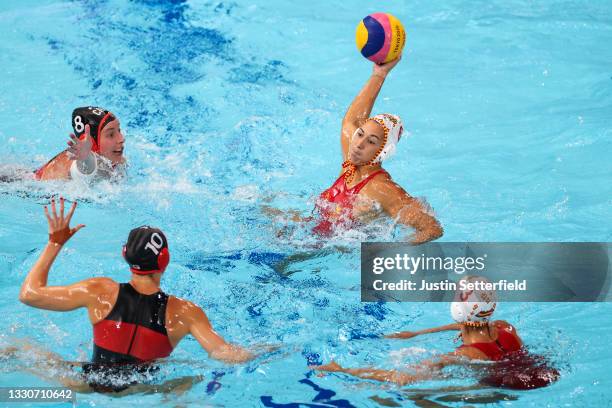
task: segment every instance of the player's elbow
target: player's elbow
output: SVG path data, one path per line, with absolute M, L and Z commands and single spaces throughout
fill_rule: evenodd
M 440 238 L 443 234 L 443 230 L 441 226 L 437 223 L 432 223 L 428 225 L 421 228 L 417 228 L 417 231 L 414 242 L 417 244 L 422 244 Z
M 30 288 L 22 288 L 19 294 L 19 300 L 20 302 L 29 306 L 33 306 L 35 304 L 37 297 L 35 291 Z
M 439 238 L 443 236 L 444 232 L 444 231 L 440 224 L 436 222 L 430 229 L 430 232 L 431 240 L 434 240 Z

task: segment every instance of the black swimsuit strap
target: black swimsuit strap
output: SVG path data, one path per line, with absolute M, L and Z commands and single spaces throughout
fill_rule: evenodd
M 507 352 L 507 350 L 503 347 L 499 341 L 499 339 L 496 339 L 495 342 L 499 348 L 500 348 L 503 353 Z

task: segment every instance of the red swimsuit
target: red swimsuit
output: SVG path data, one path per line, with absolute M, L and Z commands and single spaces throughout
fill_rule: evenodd
M 517 351 L 521 349 L 521 345 L 517 338 L 512 333 L 512 327 L 496 323 L 495 326 L 497 329 L 498 337 L 495 341 L 489 342 L 474 343 L 460 346 L 460 348 L 467 347 L 472 347 L 476 348 L 486 355 L 489 359 L 494 361 L 501 360 L 507 354 Z
M 383 168 L 372 173 L 351 188 L 348 188 L 343 174 L 335 181 L 333 185 L 322 193 L 316 203 L 316 210 L 320 213 L 321 220 L 317 226 L 312 231 L 319 235 L 326 236 L 331 235 L 336 227 L 341 224 L 344 228 L 352 226 L 356 221 L 353 215 L 353 206 L 357 196 L 363 187 L 377 175 L 381 173 L 387 173 Z
M 547 361 L 542 357 L 530 354 L 523 348 L 518 340 L 512 333 L 513 329 L 509 326 L 497 323 L 498 338 L 494 341 L 490 342 L 475 343 L 468 345 L 464 345 L 460 347 L 475 347 L 486 355 L 491 360 L 496 362 L 487 369 L 487 374 L 481 379 L 482 383 L 490 386 L 514 389 L 532 389 L 546 386 L 557 380 L 560 375 L 557 369 L 548 366 Z

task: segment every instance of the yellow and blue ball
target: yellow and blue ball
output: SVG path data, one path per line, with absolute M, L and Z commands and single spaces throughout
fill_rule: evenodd
M 388 13 L 374 13 L 364 18 L 357 27 L 356 34 L 356 38 L 357 48 L 365 58 L 377 63 L 386 63 L 398 58 L 402 51 L 405 43 L 406 37 L 405 31 L 401 22 L 395 17 Z

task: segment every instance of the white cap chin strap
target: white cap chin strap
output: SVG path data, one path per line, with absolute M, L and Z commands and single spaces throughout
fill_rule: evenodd
M 396 150 L 396 144 L 390 143 L 388 142 L 381 152 L 375 160 L 374 162 L 377 163 L 381 163 L 385 160 L 391 157 L 395 154 Z

